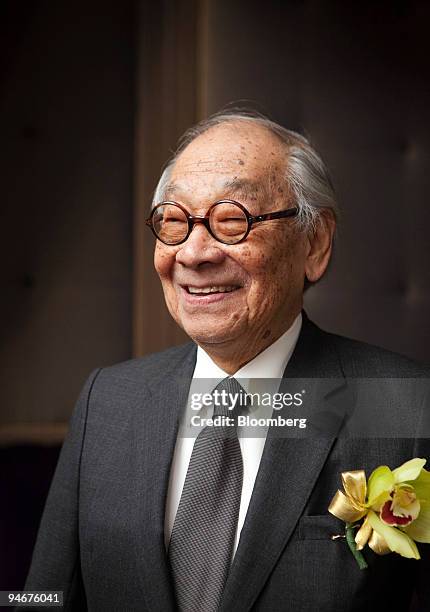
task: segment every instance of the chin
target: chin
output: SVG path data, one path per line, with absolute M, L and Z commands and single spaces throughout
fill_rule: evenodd
M 187 335 L 195 342 L 200 345 L 220 344 L 234 340 L 236 336 L 232 334 L 231 328 L 229 329 L 219 329 L 213 328 L 209 325 L 205 327 L 201 327 L 181 325 Z

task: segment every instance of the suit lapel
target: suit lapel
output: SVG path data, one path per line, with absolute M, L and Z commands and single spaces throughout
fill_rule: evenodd
M 190 349 L 178 367 L 171 371 L 168 363 L 160 367 L 159 374 L 148 384 L 150 393 L 146 392 L 142 399 L 145 403 L 140 413 L 140 433 L 136 437 L 140 444 L 136 454 L 137 460 L 136 470 L 141 484 L 137 483 L 135 494 L 137 498 L 134 506 L 138 514 L 136 518 L 139 533 L 137 551 L 138 557 L 138 566 L 144 569 L 137 577 L 140 581 L 146 604 L 151 611 L 162 611 L 176 610 L 173 590 L 164 542 L 164 529 L 165 507 L 171 463 L 174 451 L 180 415 L 186 404 L 190 383 L 195 365 L 196 351 L 195 345 L 190 345 Z
M 297 524 L 334 442 L 341 419 L 337 419 L 329 435 L 308 437 L 299 439 L 274 437 L 274 427 L 269 430 L 259 470 L 237 550 L 225 589 L 221 608 L 223 612 L 249 610 L 258 597 Z M 326 395 L 345 385 L 337 354 L 330 347 L 326 339 L 331 338 L 307 320 L 304 315 L 303 327 L 296 348 L 284 375 L 284 379 L 305 379 L 314 378 L 325 379 L 324 389 Z

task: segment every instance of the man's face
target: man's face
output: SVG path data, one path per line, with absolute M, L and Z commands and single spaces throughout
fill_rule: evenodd
M 191 338 L 210 352 L 234 347 L 238 354 L 256 354 L 277 339 L 290 325 L 301 309 L 306 257 L 309 249 L 306 235 L 299 230 L 293 219 L 282 219 L 256 223 L 244 242 L 236 245 L 225 245 L 214 239 L 202 224 L 196 224 L 186 242 L 176 246 L 167 246 L 157 240 L 154 262 L 162 284 L 167 305 L 172 316 Z M 181 153 L 172 170 L 165 198 L 180 203 L 194 215 L 204 215 L 213 202 L 227 198 L 241 202 L 253 215 L 285 209 L 294 205 L 281 178 L 285 170 L 285 154 L 277 138 L 260 126 L 243 121 L 228 123 L 212 128 L 197 138 Z

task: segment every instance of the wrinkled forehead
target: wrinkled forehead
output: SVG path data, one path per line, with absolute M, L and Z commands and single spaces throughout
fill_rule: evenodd
M 215 200 L 219 198 L 240 196 L 252 200 L 266 196 L 273 191 L 273 186 L 282 180 L 285 163 L 285 152 L 278 138 L 260 126 L 249 125 L 245 121 L 225 124 L 211 128 L 191 142 L 179 156 L 173 166 L 167 183 L 164 197 L 174 199 L 179 196 L 192 197 L 193 195 Z

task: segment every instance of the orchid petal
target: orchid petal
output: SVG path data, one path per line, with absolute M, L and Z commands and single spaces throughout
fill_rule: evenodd
M 404 528 L 403 527 L 403 531 L 409 535 L 410 537 L 418 542 L 425 543 L 430 543 L 430 503 L 424 503 L 421 508 L 418 518 L 414 520 L 411 524 Z
M 420 502 L 417 498 L 413 487 L 404 483 L 396 486 L 392 500 L 391 506 L 391 510 L 394 517 L 408 517 L 412 520 L 414 520 L 418 517 L 420 510 Z M 407 523 L 399 523 L 402 524 L 409 524 Z
M 393 474 L 388 466 L 380 466 L 372 472 L 368 482 L 368 506 L 372 506 L 377 502 L 380 504 L 387 500 L 395 482 Z
M 420 501 L 430 501 L 430 472 L 423 468 L 419 474 L 418 478 L 409 483 L 413 486 L 415 493 L 417 497 Z
M 417 479 L 422 469 L 426 462 L 427 459 L 415 458 L 406 462 L 397 468 L 392 472 L 394 476 L 396 484 L 407 481 L 412 481 Z
M 378 512 L 380 511 L 382 507 L 387 501 L 391 500 L 391 495 L 389 491 L 383 491 L 379 496 L 372 500 L 372 504 L 366 504 L 374 510 Z
M 402 556 L 408 558 L 421 559 L 415 542 L 405 533 L 397 529 L 384 524 L 374 512 L 371 509 L 368 514 L 368 520 L 372 527 L 385 541 L 390 550 L 398 553 Z

